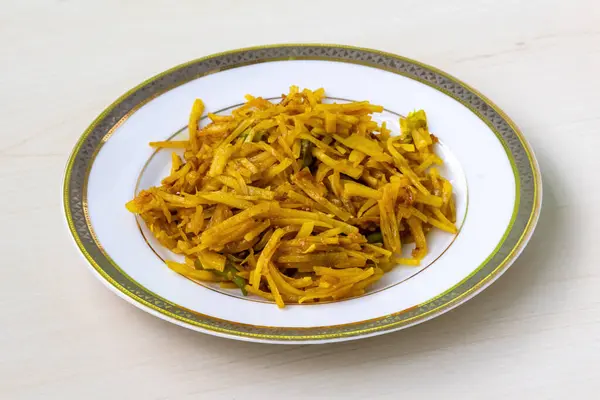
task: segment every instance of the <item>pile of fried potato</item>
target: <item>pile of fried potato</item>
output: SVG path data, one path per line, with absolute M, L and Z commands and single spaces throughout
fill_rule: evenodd
M 418 111 L 400 119 L 401 133 L 393 137 L 384 123 L 380 125 L 372 119 L 372 113 L 383 112 L 383 107 L 365 102 L 324 104 L 324 89 L 313 91 L 292 86 L 289 93 L 277 103 L 247 95 L 247 102 L 227 115 L 208 114 L 209 123 L 201 128 L 199 122 L 204 110 L 203 101 L 195 100 L 189 120 L 189 140 L 156 142 L 150 144 L 158 149 L 173 149 L 171 173 L 160 186 L 143 190 L 126 205 L 129 211 L 140 215 L 160 243 L 174 252 L 185 256 L 185 263 L 166 261 L 171 269 L 193 280 L 217 282 L 224 288 L 240 288 L 244 294 L 251 293 L 276 302 L 280 308 L 286 303 L 320 302 L 358 296 L 397 264 L 417 265 L 427 253 L 426 233 L 434 227 L 455 234 L 455 206 L 450 182 L 442 177 L 435 166 L 443 163 L 434 151 L 436 137 L 429 132 L 425 112 Z M 415 243 L 411 258 L 401 258 L 402 243 Z

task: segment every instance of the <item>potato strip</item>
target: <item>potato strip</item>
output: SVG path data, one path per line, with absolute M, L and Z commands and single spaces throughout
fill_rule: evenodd
M 149 143 L 158 151 L 168 151 L 171 163 L 159 186 L 140 191 L 126 206 L 129 211 L 139 215 L 159 242 L 173 252 L 185 257 L 185 264 L 167 260 L 167 268 L 192 280 L 209 282 L 222 290 L 241 290 L 244 295 L 261 297 L 282 307 L 289 303 L 317 303 L 362 295 L 397 264 L 417 267 L 428 252 L 427 234 L 435 229 L 449 235 L 456 234 L 457 202 L 451 182 L 441 174 L 443 161 L 436 153 L 437 138 L 430 133 L 425 112 L 418 110 L 400 118 L 400 132 L 393 132 L 386 123 L 379 124 L 377 115 L 384 107 L 367 102 L 324 103 L 325 91 L 302 89 L 292 85 L 288 94 L 275 102 L 247 94 L 246 103 L 225 115 L 210 114 L 201 127 L 200 122 L 205 111 L 204 101 L 198 99 L 193 102 L 188 122 L 188 139 L 156 141 Z

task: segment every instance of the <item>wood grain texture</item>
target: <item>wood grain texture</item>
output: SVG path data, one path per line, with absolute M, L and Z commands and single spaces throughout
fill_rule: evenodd
M 0 185 L 3 189 L 0 218 L 0 399 L 187 399 L 330 398 L 593 399 L 600 389 L 598 362 L 600 355 L 600 187 L 598 178 L 600 137 L 600 4 L 597 0 L 549 1 L 315 1 L 289 2 L 116 0 L 100 1 L 0 0 Z M 61 214 L 61 184 L 66 159 L 74 143 L 93 118 L 122 93 L 148 77 L 181 62 L 227 49 L 278 42 L 340 43 L 381 49 L 414 58 L 449 72 L 482 91 L 507 112 L 521 128 L 537 152 L 544 179 L 544 206 L 536 234 L 520 259 L 500 280 L 467 304 L 432 321 L 404 331 L 355 342 L 314 346 L 273 346 L 235 342 L 188 331 L 145 314 L 110 293 L 91 274 L 72 244 Z

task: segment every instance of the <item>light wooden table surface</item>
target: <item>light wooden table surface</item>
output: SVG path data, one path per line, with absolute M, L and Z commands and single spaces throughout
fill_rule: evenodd
M 330 398 L 595 399 L 600 389 L 600 178 L 600 4 L 597 0 L 547 1 L 299 1 L 84 1 L 0 0 L 0 236 L 0 399 L 219 399 Z M 520 126 L 537 153 L 544 177 L 544 205 L 537 232 L 521 258 L 499 281 L 469 303 L 437 319 L 401 332 L 359 341 L 319 346 L 276 346 L 236 342 L 189 331 L 150 316 L 120 300 L 93 277 L 78 254 L 65 227 L 61 205 L 62 173 L 70 150 L 87 125 L 114 99 L 146 78 L 178 63 L 219 51 L 272 42 L 306 42 L 339 43 L 376 48 L 404 55 L 436 66 L 475 86 L 504 109 Z

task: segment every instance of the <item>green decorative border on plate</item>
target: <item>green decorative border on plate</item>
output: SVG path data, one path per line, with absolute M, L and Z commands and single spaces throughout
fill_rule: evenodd
M 341 340 L 345 338 L 366 336 L 402 328 L 436 316 L 460 304 L 485 287 L 509 267 L 531 236 L 541 208 L 541 175 L 532 151 L 516 126 L 499 108 L 477 91 L 460 81 L 437 69 L 403 57 L 374 50 L 338 45 L 294 44 L 265 46 L 236 50 L 201 58 L 178 66 L 149 79 L 123 95 L 107 108 L 87 129 L 77 143 L 67 163 L 63 192 L 64 207 L 68 225 L 78 247 L 97 273 L 125 297 L 166 319 L 201 330 L 211 331 L 224 336 L 244 338 L 248 340 L 290 342 Z M 103 249 L 96 239 L 87 214 L 87 180 L 96 155 L 102 146 L 121 123 L 144 104 L 166 91 L 197 78 L 227 69 L 264 62 L 299 59 L 308 60 L 323 60 L 359 64 L 392 72 L 416 80 L 448 95 L 467 107 L 489 126 L 503 145 L 511 162 L 516 180 L 517 199 L 511 222 L 501 242 L 490 256 L 465 279 L 444 293 L 418 306 L 379 318 L 349 324 L 306 328 L 257 326 L 218 319 L 183 308 L 147 290 L 122 271 Z

